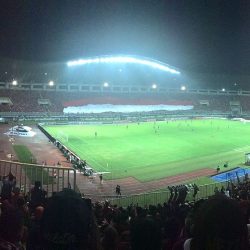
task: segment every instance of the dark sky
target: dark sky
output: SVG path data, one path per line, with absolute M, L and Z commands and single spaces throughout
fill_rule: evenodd
M 216 0 L 164 0 L 128 0 L 124 1 L 118 0 L 88 0 L 84 1 L 72 0 L 1 0 L 0 15 L 0 57 L 20 59 L 34 61 L 65 61 L 76 58 L 109 54 L 134 54 L 154 58 L 183 69 L 198 72 L 241 73 L 248 74 L 250 70 L 250 0 Z

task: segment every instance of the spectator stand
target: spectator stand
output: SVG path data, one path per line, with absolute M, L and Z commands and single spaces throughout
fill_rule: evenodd
M 0 160 L 0 176 L 5 176 L 11 173 L 16 177 L 16 186 L 25 193 L 29 191 L 36 181 L 40 181 L 41 185 L 50 196 L 53 192 L 57 192 L 69 187 L 76 191 L 76 170 L 71 168 L 62 167 L 54 166 L 46 166 L 34 164 L 23 163 L 8 161 Z

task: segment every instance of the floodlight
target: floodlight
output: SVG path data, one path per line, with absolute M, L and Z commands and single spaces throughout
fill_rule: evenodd
M 182 85 L 184 86 L 181 86 L 181 90 L 184 91 L 186 90 L 186 86 Z
M 147 66 L 174 74 L 180 74 L 180 72 L 174 69 L 166 64 L 152 59 L 140 57 L 130 56 L 104 56 L 102 57 L 96 57 L 92 58 L 82 59 L 71 61 L 70 60 L 67 64 L 69 67 L 96 63 L 118 63 L 129 64 L 127 63 L 134 64 L 138 64 Z
M 13 80 L 12 85 L 16 86 L 18 84 L 16 80 Z
M 157 85 L 156 84 L 152 84 L 152 89 L 156 89 L 157 87 Z
M 222 91 L 225 92 L 225 88 L 222 88 Z
M 47 72 L 45 72 L 44 75 L 47 75 Z
M 49 81 L 48 85 L 50 86 L 54 86 L 54 81 Z
M 103 86 L 105 87 L 109 87 L 109 83 L 108 82 L 104 82 Z

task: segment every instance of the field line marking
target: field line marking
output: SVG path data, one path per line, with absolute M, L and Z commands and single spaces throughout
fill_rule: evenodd
M 79 152 L 84 155 L 84 152 L 78 148 L 68 141 L 67 144 L 70 145 L 71 148 L 74 149 L 75 152 Z M 102 169 L 106 171 L 108 171 L 110 170 L 105 168 L 105 166 L 104 168 L 102 164 L 95 160 L 91 159 L 92 163 L 93 162 Z M 71 136 L 71 138 L 76 138 L 75 136 Z M 85 141 L 85 145 L 87 144 Z M 92 150 L 87 149 L 90 151 Z M 78 138 L 77 138 L 78 140 L 80 139 Z
M 79 156 L 77 152 L 81 153 L 83 156 L 85 153 L 83 151 L 78 148 L 77 149 L 77 145 L 75 146 L 71 143 L 69 141 L 69 140 L 63 143 L 66 145 L 69 145 L 71 148 L 75 153 L 76 154 Z M 110 170 L 105 168 L 104 168 L 102 164 L 97 161 L 93 159 L 90 160 L 96 164 L 96 166 L 97 166 L 103 170 L 105 170 L 107 172 Z M 70 138 L 79 140 L 79 137 L 73 136 L 71 134 Z M 81 140 L 81 144 L 82 144 L 88 145 L 89 144 L 85 142 L 87 141 Z M 65 133 L 63 132 L 65 131 L 61 130 L 62 133 Z M 92 152 L 92 151 L 88 149 L 88 151 Z M 67 134 L 66 132 L 65 134 Z

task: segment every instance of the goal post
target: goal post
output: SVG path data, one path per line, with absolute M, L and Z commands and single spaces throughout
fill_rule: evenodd
M 67 134 L 62 131 L 58 131 L 57 135 L 56 136 L 59 141 L 64 142 L 68 142 L 69 140 L 69 138 Z
M 246 153 L 245 156 L 245 165 L 250 165 L 250 153 Z

